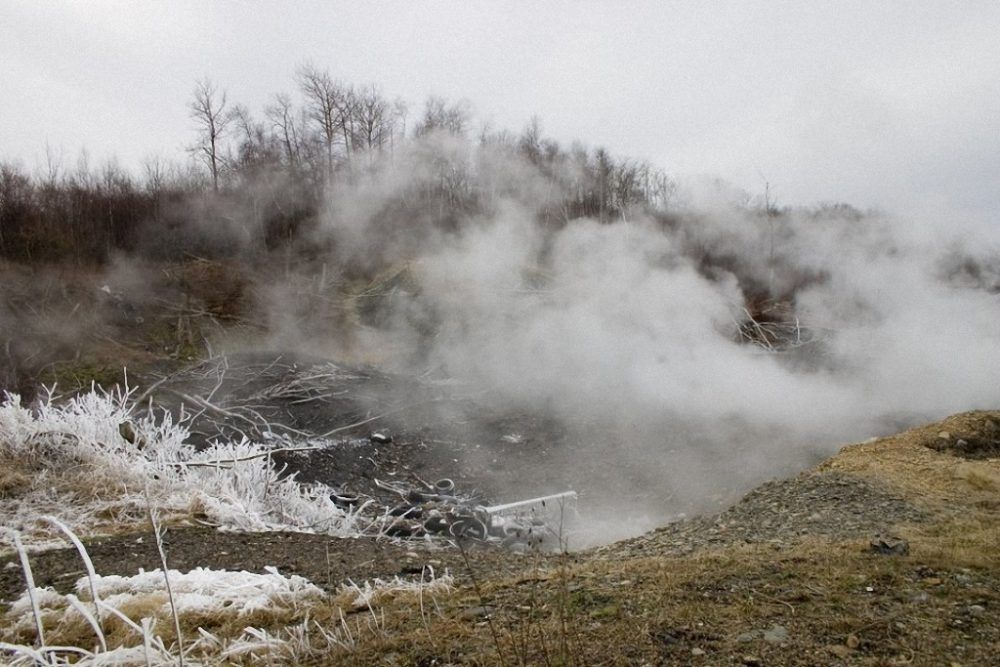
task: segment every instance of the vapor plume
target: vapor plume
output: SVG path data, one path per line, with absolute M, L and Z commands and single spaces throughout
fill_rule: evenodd
M 395 362 L 412 370 L 434 369 L 492 391 L 513 409 L 554 416 L 570 435 L 552 474 L 610 508 L 613 485 L 648 484 L 649 506 L 632 509 L 654 523 L 673 512 L 706 506 L 710 499 L 728 498 L 760 480 L 805 466 L 842 444 L 961 410 L 995 406 L 1000 400 L 1000 304 L 997 300 L 997 240 L 960 231 L 928 233 L 928 222 L 836 205 L 789 209 L 756 202 L 719 184 L 693 183 L 679 190 L 675 207 L 659 211 L 625 207 L 614 221 L 585 217 L 552 221 L 553 182 L 570 190 L 578 178 L 568 166 L 543 175 L 535 165 L 493 145 L 473 146 L 451 137 L 400 159 L 403 165 L 370 177 L 361 187 L 340 190 L 328 210 L 325 229 L 347 261 L 406 267 L 409 283 L 386 300 L 378 328 L 397 344 Z M 463 173 L 477 205 L 443 226 L 433 211 L 413 211 L 406 221 L 386 213 L 442 174 Z

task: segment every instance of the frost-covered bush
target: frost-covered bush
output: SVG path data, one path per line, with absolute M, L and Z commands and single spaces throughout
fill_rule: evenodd
M 0 524 L 20 527 L 28 545 L 36 548 L 53 542 L 51 527 L 38 519 L 44 515 L 53 515 L 70 525 L 75 532 L 90 533 L 144 522 L 150 507 L 166 517 L 192 517 L 223 528 L 255 531 L 287 529 L 350 537 L 363 531 L 359 512 L 340 509 L 330 499 L 330 489 L 322 485 L 299 485 L 292 476 L 281 476 L 268 454 L 270 446 L 249 441 L 219 442 L 200 452 L 187 443 L 189 432 L 168 413 L 136 416 L 129 393 L 94 391 L 63 402 L 44 400 L 32 410 L 21 405 L 17 396 L 8 395 L 0 406 L 0 456 L 9 463 L 4 475 L 22 480 L 16 491 L 0 493 Z

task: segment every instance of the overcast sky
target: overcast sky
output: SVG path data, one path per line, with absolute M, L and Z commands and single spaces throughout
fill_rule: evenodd
M 273 92 L 294 92 L 295 68 L 308 59 L 348 83 L 376 83 L 387 96 L 408 99 L 415 116 L 427 94 L 469 99 L 478 120 L 519 130 L 533 114 L 540 117 L 545 133 L 564 142 L 576 138 L 619 154 L 649 159 L 675 175 L 715 174 L 757 193 L 767 177 L 782 204 L 835 200 L 905 212 L 916 210 L 964 211 L 1000 223 L 1000 2 L 801 2 L 399 2 L 193 2 L 0 0 L 0 159 L 17 159 L 30 168 L 42 161 L 48 144 L 71 164 L 84 146 L 96 160 L 112 154 L 131 167 L 150 154 L 181 159 L 194 131 L 186 109 L 196 79 L 209 75 L 231 98 L 259 111 Z

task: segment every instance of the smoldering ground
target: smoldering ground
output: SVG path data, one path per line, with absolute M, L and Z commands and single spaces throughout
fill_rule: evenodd
M 723 186 L 698 184 L 681 189 L 669 211 L 626 209 L 614 221 L 583 218 L 552 221 L 553 182 L 571 190 L 577 182 L 570 168 L 555 177 L 488 145 L 474 146 L 449 137 L 445 145 L 425 144 L 390 167 L 336 193 L 327 210 L 322 231 L 336 242 L 340 260 L 395 268 L 407 278 L 387 285 L 376 325 L 362 327 L 371 356 L 411 373 L 432 372 L 479 386 L 510 411 L 546 415 L 565 431 L 550 462 L 552 486 L 570 485 L 580 491 L 583 512 L 611 520 L 602 540 L 647 528 L 680 511 L 695 511 L 732 497 L 762 480 L 806 467 L 842 444 L 962 410 L 995 406 L 1000 400 L 1000 305 L 997 294 L 998 244 L 989 229 L 861 211 L 842 204 L 793 209 L 736 197 Z M 404 196 L 443 174 L 465 178 L 479 205 L 443 225 L 427 210 L 404 219 L 388 214 Z M 496 465 L 518 467 L 516 455 Z

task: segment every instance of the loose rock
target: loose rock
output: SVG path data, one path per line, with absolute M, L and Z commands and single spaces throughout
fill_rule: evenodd
M 877 537 L 870 542 L 870 550 L 875 553 L 882 555 L 905 555 L 909 553 L 909 544 L 907 540 L 901 538 L 891 537 Z
M 788 641 L 789 637 L 789 632 L 784 626 L 778 625 L 774 625 L 763 633 L 762 637 L 766 642 L 773 643 L 782 643 Z

